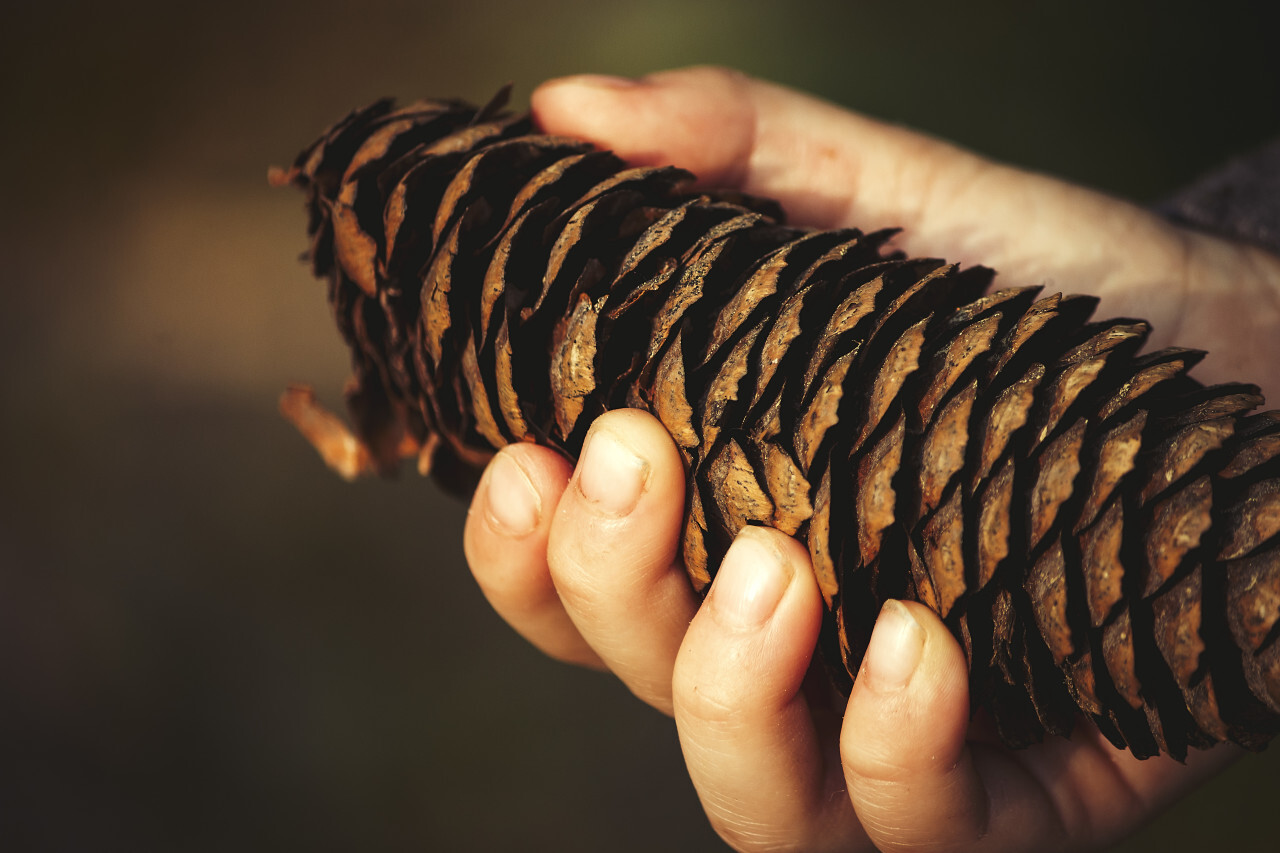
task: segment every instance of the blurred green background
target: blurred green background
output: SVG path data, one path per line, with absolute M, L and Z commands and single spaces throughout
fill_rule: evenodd
M 581 70 L 633 74 L 693 63 L 728 64 L 963 143 L 982 152 L 1150 203 L 1231 155 L 1280 133 L 1280 53 L 1272 3 L 1187 3 L 662 2 L 617 4 L 592 0 L 409 2 L 8 3 L 0 43 L 2 129 L 0 364 L 0 847 L 6 850 L 724 850 L 706 825 L 683 770 L 672 726 L 607 678 L 544 661 L 491 614 L 471 582 L 459 548 L 464 508 L 418 479 L 343 485 L 275 414 L 276 394 L 291 380 L 310 380 L 335 404 L 347 369 L 320 287 L 296 260 L 305 243 L 299 196 L 267 188 L 264 176 L 350 108 L 380 95 L 486 97 L 508 80 L 522 99 L 540 79 Z M 1275 750 L 1240 764 L 1121 849 L 1271 849 L 1280 760 Z

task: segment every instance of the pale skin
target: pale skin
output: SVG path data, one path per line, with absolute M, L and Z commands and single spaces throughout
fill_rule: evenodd
M 730 549 L 704 603 L 689 586 L 678 557 L 684 486 L 681 458 L 660 423 L 642 412 L 627 410 L 607 414 L 594 424 L 578 465 L 533 444 L 510 445 L 494 458 L 475 495 L 465 529 L 466 556 L 483 591 L 500 615 L 533 644 L 556 659 L 611 671 L 642 700 L 675 718 L 689 773 L 713 828 L 737 851 L 1047 850 L 1099 848 L 1123 836 L 1238 756 L 1233 746 L 1192 753 L 1185 766 L 1163 757 L 1141 762 L 1114 748 L 1091 726 L 1027 750 L 1006 750 L 970 721 L 964 653 L 934 613 L 915 603 L 885 605 L 843 716 L 803 690 L 823 606 L 804 545 L 775 531 L 748 527 Z M 1142 316 L 1155 325 L 1149 348 L 1178 344 L 1212 352 L 1194 374 L 1204 382 L 1251 381 L 1280 403 L 1280 259 L 1266 251 L 1182 230 L 1128 203 L 1046 177 L 996 164 L 932 138 L 871 120 L 786 89 L 718 69 L 689 69 L 628 81 L 588 76 L 551 81 L 533 94 L 534 116 L 547 132 L 587 138 L 635 163 L 682 165 L 708 186 L 729 186 L 780 200 L 795 223 L 817 227 L 904 228 L 894 245 L 911 254 L 993 266 L 1002 285 L 1045 284 L 1046 292 L 1089 293 L 1102 298 L 1097 316 Z

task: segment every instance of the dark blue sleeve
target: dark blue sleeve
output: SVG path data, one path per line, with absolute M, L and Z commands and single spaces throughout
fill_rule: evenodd
M 1174 221 L 1192 228 L 1257 244 L 1280 254 L 1280 138 L 1252 153 L 1233 160 L 1223 167 L 1205 176 L 1157 206 L 1159 212 Z

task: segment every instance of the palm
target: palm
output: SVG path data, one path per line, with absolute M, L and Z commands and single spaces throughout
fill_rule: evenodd
M 569 462 L 549 451 L 523 443 L 505 450 L 480 484 L 466 530 L 468 560 L 495 609 L 532 642 L 559 659 L 609 668 L 647 703 L 675 715 L 690 775 L 716 828 L 739 849 L 903 849 L 911 847 L 986 850 L 1099 844 L 1124 833 L 1235 754 L 1221 749 L 1194 755 L 1185 768 L 1164 758 L 1140 762 L 1110 746 L 1093 727 L 1024 751 L 1005 750 L 969 721 L 964 653 L 938 618 L 920 605 L 885 605 L 841 723 L 810 703 L 802 686 L 821 620 L 821 601 L 804 546 L 775 532 L 750 527 L 733 542 L 704 603 L 689 588 L 677 559 L 684 495 L 683 469 L 670 438 L 655 419 L 625 410 L 607 413 L 592 426 L 570 488 Z M 660 75 L 641 87 L 580 80 L 546 86 L 534 95 L 535 115 L 549 132 L 588 138 L 636 163 L 678 163 L 707 183 L 778 198 L 799 224 L 817 227 L 904 228 L 897 244 L 904 252 L 996 267 L 1006 285 L 1034 284 L 1101 297 L 1100 315 L 1145 317 L 1154 324 L 1153 347 L 1176 343 L 1216 352 L 1198 371 L 1202 381 L 1252 380 L 1275 394 L 1280 377 L 1260 374 L 1280 362 L 1280 258 L 1178 230 L 1132 206 L 1064 183 L 1002 167 L 937 141 L 866 119 L 773 86 L 712 69 Z M 636 487 L 624 510 L 614 505 L 628 477 Z

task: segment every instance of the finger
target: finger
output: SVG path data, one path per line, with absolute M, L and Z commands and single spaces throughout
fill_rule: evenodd
M 546 551 L 554 509 L 566 487 L 572 466 L 561 454 L 526 442 L 507 446 L 489 463 L 473 497 L 464 532 L 464 552 L 479 586 L 494 609 L 515 630 L 548 655 L 567 662 L 599 667 L 602 663 L 576 629 L 562 605 L 551 580 Z
M 545 82 L 533 92 L 531 100 L 534 117 L 547 131 L 578 137 L 614 151 L 630 163 L 658 165 L 674 163 L 695 173 L 703 184 L 715 186 L 741 186 L 747 178 L 746 169 L 755 145 L 755 108 L 752 89 L 757 83 L 742 75 L 722 69 L 697 69 L 653 74 L 638 80 L 585 74 Z M 795 199 L 778 199 L 785 204 Z
M 964 851 L 1060 849 L 1065 846 L 1101 847 L 1123 836 L 1235 756 L 1232 750 L 1193 755 L 1184 767 L 1164 757 L 1142 761 L 1110 745 L 1095 727 L 1084 727 L 1069 740 L 1054 737 L 1026 750 L 1012 751 L 990 744 L 965 741 L 969 712 L 966 662 L 961 648 L 936 615 L 922 605 L 890 601 L 882 609 L 847 706 L 841 740 L 841 752 L 849 794 L 861 824 L 879 849 L 887 853 L 925 848 Z
M 586 437 L 581 459 L 557 509 L 547 546 L 551 575 L 569 616 L 602 661 L 643 700 L 669 714 L 671 707 L 671 675 L 678 646 L 699 603 L 677 555 L 685 500 L 683 460 L 668 433 L 654 417 L 638 410 L 624 409 L 606 413 L 595 421 Z
M 851 800 L 865 830 L 883 852 L 924 848 L 971 851 L 1057 849 L 1069 842 L 1098 844 L 1115 837 L 1116 824 L 1108 824 L 1098 804 L 1106 798 L 1122 804 L 1131 826 L 1141 817 L 1144 803 L 1112 774 L 1100 773 L 1089 764 L 1098 742 L 1086 739 L 1086 747 L 1057 738 L 1028 751 L 1012 753 L 999 747 L 965 741 L 969 712 L 966 659 L 957 642 L 933 612 L 920 604 L 889 601 L 883 606 L 847 707 L 841 739 L 841 753 Z
M 724 558 L 706 602 L 692 622 L 679 655 L 673 681 L 675 717 L 689 772 L 710 820 L 721 836 L 738 850 L 850 850 L 868 846 L 845 795 L 838 757 L 834 754 L 835 730 L 820 727 L 801 687 L 814 651 L 822 615 L 822 602 L 804 546 L 778 532 L 749 526 L 740 533 Z
M 866 655 L 850 696 L 841 737 L 841 753 L 851 801 L 866 831 L 881 850 L 905 849 L 917 845 L 931 845 L 941 849 L 961 849 L 987 834 L 991 812 L 989 797 L 965 740 L 969 712 L 966 663 L 960 648 L 938 619 L 923 606 L 888 600 L 878 617 Z

